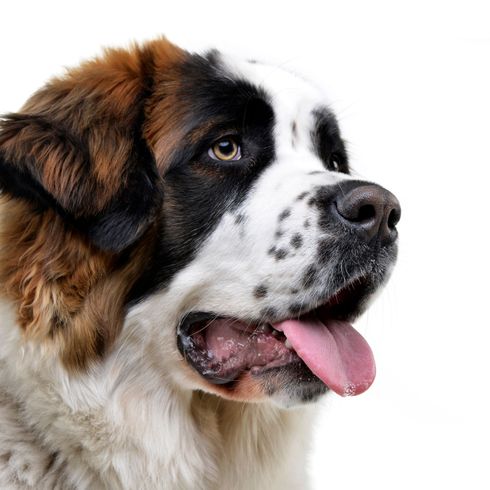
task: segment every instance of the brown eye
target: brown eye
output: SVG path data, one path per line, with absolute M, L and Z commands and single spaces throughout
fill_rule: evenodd
M 225 161 L 235 161 L 241 159 L 241 149 L 239 145 L 236 140 L 230 137 L 226 137 L 221 139 L 216 142 L 209 148 L 208 153 L 210 157 L 216 160 Z

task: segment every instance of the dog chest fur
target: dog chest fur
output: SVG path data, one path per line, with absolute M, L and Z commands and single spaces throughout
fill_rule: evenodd
M 0 349 L 0 386 L 9 386 L 9 392 L 2 391 L 0 411 L 0 478 L 3 488 L 22 489 L 74 488 L 78 489 L 117 488 L 221 489 L 237 488 L 304 488 L 306 467 L 305 453 L 308 443 L 313 405 L 286 411 L 270 405 L 250 404 L 227 401 L 200 392 L 185 397 L 179 389 L 168 386 L 163 390 L 161 380 L 150 376 L 153 352 L 150 345 L 141 347 L 141 343 L 127 338 L 120 341 L 126 345 L 124 356 L 112 355 L 103 372 L 94 372 L 90 379 L 71 380 L 33 345 L 26 345 L 19 350 L 20 336 L 6 319 L 12 316 L 11 308 L 3 303 L 1 333 L 5 341 Z

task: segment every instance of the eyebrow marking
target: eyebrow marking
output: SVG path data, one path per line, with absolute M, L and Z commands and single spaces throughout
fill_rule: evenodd
M 310 134 L 314 150 L 323 163 L 327 170 L 345 173 L 349 173 L 348 157 L 344 141 L 342 138 L 336 117 L 330 109 L 324 106 L 320 106 L 313 110 L 312 113 L 314 124 Z M 337 167 L 333 168 L 331 162 L 333 156 L 337 163 Z

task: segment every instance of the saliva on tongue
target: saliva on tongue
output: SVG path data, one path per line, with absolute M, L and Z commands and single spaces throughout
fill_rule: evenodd
M 315 318 L 310 318 L 303 320 L 286 320 L 273 325 L 277 330 L 282 330 L 295 351 L 313 373 L 331 389 L 341 396 L 354 396 L 362 393 L 370 387 L 374 380 L 376 371 L 374 358 L 370 347 L 364 338 L 349 323 L 335 320 L 327 320 L 321 321 Z

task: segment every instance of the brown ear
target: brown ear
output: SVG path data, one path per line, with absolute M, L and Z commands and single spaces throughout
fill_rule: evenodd
M 6 116 L 0 123 L 0 187 L 6 193 L 29 201 L 42 208 L 50 207 L 85 233 L 95 245 L 104 250 L 120 251 L 135 241 L 142 233 L 155 214 L 161 201 L 159 178 L 153 155 L 142 134 L 146 98 L 151 88 L 153 64 L 151 49 L 134 47 L 132 51 L 108 50 L 103 58 L 91 61 L 70 72 L 63 78 L 53 80 L 31 98 L 19 113 Z
M 139 238 L 156 213 L 161 200 L 160 179 L 151 150 L 143 134 L 144 127 L 161 159 L 160 172 L 165 172 L 165 158 L 177 118 L 169 113 L 175 104 L 162 91 L 162 77 L 177 85 L 171 70 L 186 54 L 163 38 L 129 50 L 110 50 L 102 57 L 71 71 L 63 78 L 52 81 L 31 98 L 19 113 L 0 120 L 0 205 L 1 209 L 0 244 L 0 293 L 13 301 L 17 310 L 17 322 L 28 338 L 38 340 L 58 350 L 66 368 L 82 369 L 91 361 L 100 357 L 113 342 L 123 321 L 128 292 L 145 266 L 147 251 L 155 243 L 157 228 L 151 226 L 142 238 L 122 254 L 115 255 Z M 145 111 L 153 111 L 158 123 L 145 120 Z M 154 74 L 160 91 L 152 99 Z

